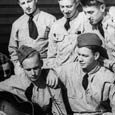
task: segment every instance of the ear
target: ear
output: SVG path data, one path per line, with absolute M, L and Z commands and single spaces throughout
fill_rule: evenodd
M 96 61 L 97 60 L 98 60 L 100 56 L 100 53 L 99 52 L 95 52 L 94 56 Z
M 42 68 L 43 64 L 43 60 L 40 60 L 40 64 L 41 63 L 40 65 Z
M 105 12 L 105 8 L 106 8 L 105 4 L 101 4 L 103 5 L 100 5 L 100 10 L 103 12 Z

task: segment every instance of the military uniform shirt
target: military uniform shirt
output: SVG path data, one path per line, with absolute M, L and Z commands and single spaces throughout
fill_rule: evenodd
M 57 66 L 61 65 L 75 61 L 77 57 L 77 52 L 76 54 L 77 48 L 77 36 L 82 33 L 83 33 L 84 29 L 83 31 L 84 15 L 84 13 L 82 12 L 83 13 L 79 13 L 74 19 L 70 21 L 70 29 L 67 31 L 64 26 L 66 22 L 66 18 L 64 17 L 63 17 L 55 22 L 53 25 L 49 34 L 49 38 L 48 55 L 49 65 L 52 66 Z
M 20 17 L 13 23 L 12 28 L 9 44 L 8 48 L 9 50 L 10 55 L 13 62 L 16 62 L 18 59 L 17 55 L 16 50 L 17 49 L 22 45 L 26 45 L 31 47 L 35 49 L 40 52 L 42 58 L 46 58 L 47 56 L 48 37 L 49 32 L 51 27 L 55 20 L 55 17 L 52 15 L 45 12 L 41 11 L 38 9 L 35 13 L 34 17 L 33 18 L 34 21 L 38 30 L 38 36 L 36 40 L 32 39 L 29 35 L 29 31 L 28 24 L 29 16 L 26 14 L 24 14 Z
M 102 104 L 100 108 L 99 109 L 100 103 L 105 102 L 109 99 L 110 101 L 110 105 L 108 104 L 106 103 L 107 108 L 109 108 L 109 106 L 111 106 L 112 110 L 112 114 L 110 111 L 109 114 L 110 115 L 112 115 L 113 112 L 115 115 L 115 86 L 114 81 L 115 83 L 115 77 L 113 73 L 106 68 L 99 65 L 96 66 L 93 70 L 88 73 L 89 77 L 88 78 L 88 86 L 86 90 L 85 91 L 82 85 L 83 76 L 86 74 L 81 70 L 79 63 L 75 62 L 74 63 L 68 64 L 59 68 L 60 70 L 58 73 L 60 74 L 59 77 L 64 84 L 67 89 L 67 93 L 70 105 L 72 110 L 75 114 L 76 115 L 82 114 L 84 112 L 86 115 L 95 115 L 97 111 L 106 111 L 108 109 L 102 109 L 104 108 Z M 92 114 L 91 113 L 92 111 Z

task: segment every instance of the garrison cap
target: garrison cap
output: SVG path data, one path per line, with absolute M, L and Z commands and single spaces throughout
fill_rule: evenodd
M 20 64 L 22 64 L 22 63 L 32 52 L 36 52 L 36 50 L 31 47 L 24 45 L 22 45 L 17 51 L 17 53 Z
M 85 33 L 78 36 L 78 47 L 92 46 L 97 46 L 101 47 L 102 43 L 102 42 L 98 35 L 94 33 Z

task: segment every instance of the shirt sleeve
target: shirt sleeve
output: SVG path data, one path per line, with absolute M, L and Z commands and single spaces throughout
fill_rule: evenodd
M 6 91 L 14 94 L 25 100 L 27 100 L 25 96 L 25 88 L 23 84 L 21 82 L 20 78 L 19 78 L 16 76 L 12 75 L 10 78 L 2 82 L 0 82 L 0 91 Z
M 56 59 L 57 49 L 57 44 L 55 40 L 56 35 L 55 34 L 53 30 L 54 27 L 52 26 L 49 34 L 48 45 L 48 50 L 47 54 L 48 58 L 48 65 L 52 65 L 50 66 L 54 65 L 55 59 Z
M 109 95 L 111 107 L 112 109 L 112 113 L 114 113 L 115 115 L 115 84 L 112 84 L 110 88 L 110 95 Z
M 15 22 L 12 26 L 11 32 L 10 39 L 8 47 L 9 53 L 11 57 L 12 62 L 15 63 L 18 59 L 18 57 L 16 51 L 18 47 L 18 35 L 19 31 L 17 29 L 15 25 Z
M 51 89 L 51 95 L 50 95 L 52 99 L 52 113 L 53 113 L 53 115 L 67 115 L 67 112 L 66 113 L 65 104 L 64 105 L 63 98 L 62 98 L 62 93 L 60 88 L 57 88 L 57 89 Z M 51 95 L 52 95 L 52 96 Z

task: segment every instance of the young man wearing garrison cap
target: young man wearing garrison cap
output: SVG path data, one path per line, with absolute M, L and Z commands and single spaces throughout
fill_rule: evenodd
M 20 78 L 15 76 L 11 76 L 10 79 L 8 79 L 0 83 L 0 91 L 7 91 L 11 93 L 15 94 L 20 97 L 20 98 L 24 100 L 28 100 L 33 102 L 37 104 L 39 107 L 37 113 L 33 114 L 35 115 L 39 115 L 38 114 L 42 115 L 46 114 L 47 115 L 52 115 L 50 114 L 56 115 L 60 115 L 60 113 L 64 115 L 66 115 L 67 114 L 65 108 L 65 106 L 62 99 L 61 91 L 60 87 L 54 88 L 56 89 L 51 88 L 46 85 L 46 79 L 48 75 L 51 75 L 49 70 L 46 70 L 42 69 L 43 63 L 42 59 L 41 61 L 40 53 L 34 49 L 30 47 L 23 45 L 17 50 L 17 53 L 20 64 L 24 70 L 26 76 L 24 77 L 27 77 L 29 82 L 28 83 L 29 88 L 25 87 L 28 85 L 25 85 L 23 79 L 22 80 L 20 75 Z M 45 113 L 40 113 L 39 108 L 41 108 L 41 110 Z
M 98 30 L 102 37 L 104 41 L 105 47 L 107 50 L 108 55 L 109 59 L 115 61 L 115 8 L 114 6 L 110 7 L 112 6 L 107 7 L 105 1 L 106 0 L 80 0 L 83 8 L 83 10 L 87 17 L 89 21 L 90 26 L 86 26 L 85 30 L 88 30 L 89 32 L 93 30 L 94 32 L 94 30 Z
M 67 89 L 67 94 L 70 105 L 74 115 L 111 115 L 115 114 L 115 83 L 114 85 L 115 79 L 114 75 L 111 71 L 104 67 L 99 63 L 99 59 L 101 55 L 102 46 L 102 42 L 97 34 L 93 33 L 85 33 L 78 36 L 78 62 L 74 62 L 65 66 L 64 65 L 61 69 L 60 75 L 59 75 L 64 84 Z

